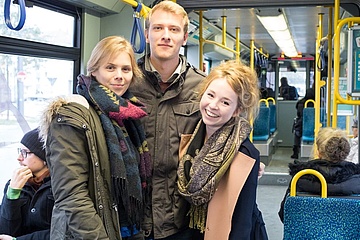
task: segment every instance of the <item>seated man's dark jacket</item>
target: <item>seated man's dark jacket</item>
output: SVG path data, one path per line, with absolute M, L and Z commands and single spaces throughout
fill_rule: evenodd
M 28 183 L 26 183 L 22 190 L 19 198 L 11 200 L 6 197 L 6 193 L 9 186 L 10 181 L 5 185 L 4 194 L 0 209 L 0 234 L 5 234 L 14 237 L 18 240 L 43 240 L 50 239 L 50 231 L 52 211 L 54 203 L 54 199 L 52 194 L 50 177 L 46 177 L 44 182 L 37 191 Z

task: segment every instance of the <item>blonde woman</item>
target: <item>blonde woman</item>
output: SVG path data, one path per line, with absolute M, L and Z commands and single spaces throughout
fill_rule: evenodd
M 180 194 L 191 203 L 190 218 L 190 227 L 198 230 L 199 240 L 203 237 L 207 240 L 214 239 L 267 239 L 266 229 L 256 202 L 256 193 L 260 160 L 259 152 L 250 141 L 248 137 L 251 131 L 249 120 L 257 116 L 258 110 L 259 92 L 256 74 L 247 65 L 234 61 L 228 61 L 214 68 L 200 85 L 199 91 L 201 119 L 184 150 L 184 154 L 180 162 L 178 173 L 178 185 Z
M 140 229 L 145 199 L 149 199 L 144 194 L 149 192 L 148 186 L 151 172 L 151 164 L 145 138 L 145 133 L 139 119 L 146 115 L 142 105 L 128 90 L 130 83 L 141 78 L 142 74 L 136 63 L 133 50 L 131 44 L 120 36 L 110 36 L 101 40 L 94 48 L 87 65 L 88 74 L 78 76 L 77 94 L 69 98 L 55 100 L 47 109 L 44 116 L 43 131 L 46 145 L 47 159 L 52 178 L 52 189 L 55 201 L 51 226 L 51 239 L 139 239 L 144 239 Z

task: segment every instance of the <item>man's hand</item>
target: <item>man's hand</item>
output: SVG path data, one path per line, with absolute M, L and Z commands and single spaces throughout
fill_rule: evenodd
M 23 187 L 30 177 L 34 176 L 33 175 L 30 169 L 26 166 L 22 166 L 14 170 L 10 183 L 10 187 L 14 189 L 22 189 Z M 1 237 L 0 239 L 1 240 Z

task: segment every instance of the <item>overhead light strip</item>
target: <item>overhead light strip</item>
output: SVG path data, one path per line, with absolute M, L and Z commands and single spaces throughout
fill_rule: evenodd
M 298 54 L 293 40 L 286 21 L 284 16 L 282 13 L 277 16 L 262 16 L 264 17 L 257 15 L 257 16 L 259 20 L 279 47 L 287 57 L 296 57 Z

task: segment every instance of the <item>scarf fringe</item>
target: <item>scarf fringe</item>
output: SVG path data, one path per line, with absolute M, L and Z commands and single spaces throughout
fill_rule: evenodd
M 139 201 L 136 197 L 132 196 L 127 197 L 128 195 L 128 191 L 127 186 L 126 179 L 122 179 L 114 177 L 112 177 L 114 191 L 115 193 L 115 200 L 117 203 L 121 203 L 125 209 L 125 214 L 127 214 L 127 218 L 129 226 L 131 226 L 135 224 L 138 229 L 140 228 L 143 214 L 143 208 L 144 204 L 143 201 Z
M 190 220 L 189 227 L 194 229 L 198 229 L 202 234 L 205 230 L 206 226 L 207 208 L 207 204 L 203 204 L 205 205 L 197 206 L 192 205 L 188 214 L 189 216 L 190 214 Z

